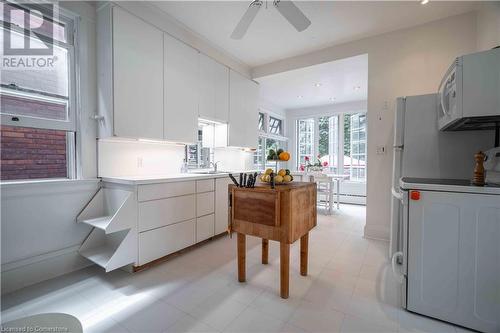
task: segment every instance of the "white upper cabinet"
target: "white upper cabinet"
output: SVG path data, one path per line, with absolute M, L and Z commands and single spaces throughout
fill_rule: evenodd
M 199 75 L 198 51 L 183 43 L 167 34 L 164 34 L 164 90 L 165 100 L 164 119 L 163 123 L 164 127 L 164 139 L 170 141 L 188 143 L 193 143 L 197 141 L 198 119 L 199 83 L 198 85 Z
M 258 137 L 257 125 L 258 119 L 258 101 L 259 87 L 257 83 L 244 77 L 236 72 L 230 70 L 230 95 L 229 102 L 230 107 L 228 135 L 228 146 L 239 147 L 256 148 Z
M 113 70 L 112 83 L 112 99 L 113 135 L 123 137 L 157 139 L 163 139 L 163 32 L 148 24 L 118 7 L 112 7 L 112 14 L 112 49 Z
M 218 121 L 223 123 L 228 121 L 229 109 L 229 69 L 211 58 L 201 53 L 200 52 L 199 57 L 200 72 L 199 70 L 199 98 L 199 117 L 205 119 Z

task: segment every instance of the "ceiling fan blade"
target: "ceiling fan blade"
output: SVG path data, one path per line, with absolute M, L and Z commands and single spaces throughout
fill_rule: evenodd
M 246 33 L 250 25 L 254 19 L 262 5 L 262 0 L 256 0 L 251 2 L 248 8 L 239 22 L 232 33 L 230 38 L 237 39 L 241 39 Z
M 273 3 L 276 8 L 285 19 L 296 28 L 296 30 L 300 32 L 306 29 L 312 23 L 303 13 L 292 1 L 286 0 L 275 0 Z

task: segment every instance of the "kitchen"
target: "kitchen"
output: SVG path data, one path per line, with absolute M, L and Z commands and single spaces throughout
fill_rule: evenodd
M 335 27 L 321 6 L 329 6 L 336 15 L 344 10 L 361 22 L 368 17 L 361 3 L 297 4 L 312 22 L 309 28 L 300 33 L 285 21 L 272 20 L 282 15 L 276 8 L 261 9 L 245 35 L 237 42 L 229 36 L 249 5 L 234 3 L 226 4 L 235 16 L 230 25 L 222 19 L 225 6 L 219 3 L 156 3 L 115 2 L 111 3 L 61 2 L 58 11 L 65 28 L 57 38 L 59 42 L 54 51 L 67 58 L 66 69 L 77 59 L 78 71 L 67 71 L 66 87 L 50 90 L 51 103 L 63 108 L 64 120 L 41 121 L 15 108 L 15 98 L 45 99 L 34 93 L 39 87 L 26 86 L 18 72 L 2 75 L 2 143 L 8 142 L 6 137 L 26 140 L 25 128 L 38 128 L 34 135 L 62 141 L 65 168 L 54 167 L 37 177 L 55 179 L 25 181 L 28 167 L 2 168 L 2 236 L 2 323 L 39 313 L 66 313 L 78 318 L 85 331 L 341 331 L 457 331 L 461 328 L 412 314 L 398 305 L 402 291 L 389 263 L 393 166 L 392 149 L 397 97 L 437 93 L 442 79 L 454 58 L 499 46 L 498 3 L 416 3 L 371 3 L 371 10 L 388 23 L 374 28 L 360 25 L 343 43 L 339 39 L 330 41 L 318 31 Z M 300 167 L 295 126 L 300 111 L 283 110 L 259 99 L 259 88 L 276 75 L 367 54 L 366 84 L 349 85 L 349 93 L 365 91 L 357 110 L 367 113 L 366 189 L 340 193 L 340 211 L 329 198 L 319 201 L 334 207 L 332 216 L 318 207 L 318 225 L 310 232 L 308 277 L 295 274 L 299 264 L 297 243 L 291 246 L 290 298 L 279 299 L 279 252 L 276 242 L 269 242 L 269 267 L 261 265 L 260 239 L 247 239 L 247 284 L 237 284 L 236 239 L 224 236 L 209 240 L 227 230 L 228 186 L 232 182 L 225 173 L 180 175 L 180 171 L 213 172 L 229 171 L 233 173 L 261 171 L 267 166 L 257 166 L 259 137 L 285 142 L 278 147 L 290 152 L 291 160 L 279 164 L 295 173 Z M 405 24 L 387 19 L 410 9 L 415 14 Z M 494 147 L 494 130 L 481 132 L 485 139 L 484 152 Z M 319 39 L 314 48 L 294 39 L 308 33 Z M 282 136 L 272 133 L 271 118 L 281 120 Z M 336 154 L 337 167 L 346 166 L 344 154 Z M 263 127 L 259 133 L 259 112 L 264 113 Z M 2 161 L 7 158 L 8 146 L 2 146 Z M 268 35 L 259 30 L 259 23 L 270 29 Z M 145 266 L 172 253 L 168 260 Z M 320 149 L 313 134 L 312 151 Z M 273 46 L 282 35 L 281 51 Z M 345 103 L 328 101 L 340 110 Z M 473 174 L 473 155 L 471 159 L 470 178 Z M 203 12 L 212 14 L 200 20 Z

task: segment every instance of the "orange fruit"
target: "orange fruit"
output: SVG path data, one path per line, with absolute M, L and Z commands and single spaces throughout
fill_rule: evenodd
M 287 152 L 283 152 L 279 155 L 279 159 L 284 161 L 288 161 L 290 158 L 290 154 Z

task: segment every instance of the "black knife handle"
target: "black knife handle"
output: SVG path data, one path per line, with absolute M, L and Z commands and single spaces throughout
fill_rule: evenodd
M 236 186 L 239 187 L 239 185 L 237 181 L 232 174 L 229 174 L 230 179 L 231 179 Z
M 243 184 L 243 175 L 241 172 L 239 175 L 239 179 L 240 187 L 241 187 L 245 186 Z

